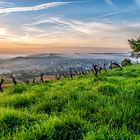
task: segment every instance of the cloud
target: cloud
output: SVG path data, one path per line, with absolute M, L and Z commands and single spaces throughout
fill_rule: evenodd
M 0 9 L 0 14 L 7 14 L 15 12 L 20 12 L 35 11 L 47 9 L 51 7 L 61 6 L 62 5 L 72 3 L 70 2 L 50 2 L 52 3 L 47 3 L 39 5 L 27 7 L 20 7 L 6 8 Z
M 51 23 L 57 24 L 58 27 L 61 27 L 61 31 L 63 26 L 63 31 L 64 29 L 68 31 L 68 30 L 72 30 L 80 32 L 85 34 L 90 35 L 91 30 L 89 30 L 91 29 L 86 27 L 84 23 L 76 20 L 69 20 L 63 19 L 59 17 L 50 17 L 50 18 L 38 20 L 37 21 L 30 24 L 28 24 L 26 25 L 31 27 L 36 25 Z
M 44 16 L 37 19 L 35 19 L 34 22 L 26 24 L 22 24 L 17 28 L 13 28 L 12 25 L 7 25 L 0 26 L 0 40 L 11 42 L 21 43 L 21 44 L 25 43 L 29 44 L 33 46 L 37 44 L 38 45 L 44 44 L 43 45 L 43 46 L 47 45 L 48 46 L 74 46 L 78 45 L 83 47 L 88 46 L 107 47 L 107 46 L 111 47 L 122 48 L 122 47 L 126 48 L 127 44 L 127 39 L 131 38 L 132 37 L 137 37 L 139 34 L 140 24 L 136 22 L 137 23 L 123 22 L 114 22 L 110 21 L 108 22 L 104 22 L 92 20 L 88 21 L 84 21 L 76 19 L 68 19 L 61 17 L 50 17 Z
M 138 23 L 121 22 L 115 22 L 113 23 L 112 21 L 108 22 L 98 22 L 94 20 L 88 21 L 72 20 L 68 20 L 63 18 L 57 17 L 49 17 L 45 18 L 43 15 L 42 19 L 36 21 L 30 24 L 28 24 L 24 25 L 24 29 L 27 29 L 33 32 L 33 31 L 37 31 L 37 35 L 38 34 L 42 32 L 42 34 L 51 33 L 64 34 L 64 35 L 68 34 L 70 35 L 76 34 L 81 37 L 88 38 L 96 37 L 94 38 L 105 36 L 109 36 L 112 38 L 113 38 L 113 34 L 117 36 L 117 35 L 119 36 L 123 35 L 123 33 L 127 35 L 123 37 L 126 37 L 129 33 L 130 32 L 132 34 L 138 34 L 138 28 L 140 28 L 140 24 Z M 44 25 L 47 27 L 49 26 L 49 28 L 46 28 L 45 31 L 42 29 L 41 28 L 42 25 Z M 123 32 L 121 35 L 120 32 Z M 134 29 L 134 33 L 132 32 Z M 39 31 L 38 28 L 40 28 L 40 29 Z M 49 29 L 49 31 L 46 31 L 46 30 L 48 30 Z M 46 35 L 41 35 L 44 36 Z M 42 27 L 44 28 L 44 26 Z
M 0 1 L 0 6 L 1 8 L 8 7 L 15 6 L 15 4 L 11 2 L 8 2 Z
M 94 17 L 84 18 L 84 20 L 93 20 L 102 19 L 114 16 L 121 15 L 127 13 L 133 12 L 140 9 L 140 8 L 132 8 L 125 10 L 121 10 L 113 12 L 111 12 L 97 16 Z
M 119 10 L 116 6 L 112 1 L 113 0 L 105 0 L 105 1 L 108 5 L 112 7 L 116 10 L 118 11 Z

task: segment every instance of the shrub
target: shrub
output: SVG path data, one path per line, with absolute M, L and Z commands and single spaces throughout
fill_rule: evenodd
M 129 59 L 124 59 L 121 63 L 122 66 L 132 65 L 131 60 Z

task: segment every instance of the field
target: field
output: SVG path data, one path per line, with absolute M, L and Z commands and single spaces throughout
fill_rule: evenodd
M 73 78 L 74 79 L 65 79 L 58 81 L 51 81 L 40 84 L 31 85 L 23 84 L 15 86 L 5 90 L 4 93 L 0 93 L 0 140 L 71 140 L 82 140 L 80 139 L 89 140 L 140 140 L 140 65 L 139 64 L 135 65 L 124 67 L 122 71 L 118 68 L 108 71 L 108 73 L 103 72 L 101 76 L 95 77 L 92 73 Z

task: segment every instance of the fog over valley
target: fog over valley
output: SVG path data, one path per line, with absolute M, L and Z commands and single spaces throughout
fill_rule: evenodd
M 54 75 L 55 73 L 62 72 L 66 72 L 70 70 L 68 69 L 82 69 L 86 70 L 91 68 L 93 64 L 95 64 L 103 66 L 104 62 L 108 64 L 108 67 L 111 62 L 116 62 L 120 63 L 123 59 L 131 57 L 130 56 L 130 54 L 126 53 L 85 53 L 87 54 L 82 53 L 64 54 L 55 54 L 51 53 L 47 54 L 37 54 L 25 56 L 20 56 L 12 58 L 6 59 L 0 59 L 0 73 L 1 75 L 5 75 L 7 76 L 11 74 L 11 73 L 15 75 L 16 77 L 22 81 L 23 81 L 28 78 L 32 78 L 35 76 L 40 76 L 41 73 L 44 73 L 46 75 Z

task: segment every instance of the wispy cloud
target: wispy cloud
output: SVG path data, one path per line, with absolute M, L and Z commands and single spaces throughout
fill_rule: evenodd
M 111 1 L 113 0 L 105 0 L 105 2 L 116 10 L 118 11 L 119 10 L 116 5 Z
M 20 7 L 6 8 L 0 9 L 0 14 L 7 14 L 15 12 L 22 12 L 31 11 L 35 11 L 47 9 L 51 7 L 62 6 L 60 5 L 69 4 L 72 2 L 50 2 L 52 3 L 47 3 L 39 5 L 26 7 Z
M 24 7 L 17 7 L 11 8 L 4 8 L 0 9 L 0 15 L 1 19 L 0 28 L 0 42 L 11 42 L 12 45 L 18 43 L 22 44 L 26 43 L 33 46 L 44 44 L 41 46 L 71 46 L 80 46 L 85 47 L 89 46 L 106 47 L 111 47 L 122 48 L 122 46 L 126 46 L 123 48 L 127 48 L 127 38 L 134 37 L 139 35 L 140 24 L 139 24 L 138 20 L 130 22 L 132 20 L 125 18 L 125 13 L 132 13 L 131 18 L 133 14 L 138 12 L 134 10 L 140 9 L 138 2 L 140 1 L 140 0 L 132 0 L 136 3 L 132 3 L 134 6 L 129 5 L 127 9 L 122 9 L 123 6 L 126 7 L 124 3 L 124 5 L 120 7 L 115 4 L 115 0 L 102 0 L 108 4 L 107 7 L 101 7 L 101 10 L 97 10 L 97 8 L 93 8 L 95 5 L 99 8 L 96 0 L 89 0 L 89 3 L 83 4 L 88 0 L 83 0 L 79 1 L 75 0 L 70 0 L 70 2 L 57 2 L 47 3 L 39 5 Z M 73 3 L 70 7 L 64 7 L 61 11 L 56 10 L 47 12 L 41 11 L 43 12 L 36 12 L 33 17 L 28 17 L 27 14 L 21 13 L 23 14 L 17 13 L 18 17 L 17 18 L 12 14 L 7 17 L 2 17 L 2 15 L 17 12 L 35 11 L 47 9 L 51 7 L 64 5 L 65 4 L 69 4 Z M 1 5 L 6 5 L 6 3 L 2 2 Z M 15 23 L 16 20 L 20 22 Z M 88 10 L 88 4 L 90 8 Z M 111 20 L 115 18 L 115 21 Z M 118 6 L 120 9 L 118 11 Z M 18 19 L 22 19 L 21 21 Z
M 0 41 L 5 40 L 5 42 L 14 42 L 23 44 L 26 42 L 27 44 L 34 45 L 41 45 L 46 46 L 44 45 L 51 46 L 74 46 L 78 45 L 83 47 L 92 46 L 105 47 L 109 47 L 122 48 L 122 47 L 126 48 L 127 44 L 127 39 L 132 37 L 133 36 L 134 37 L 139 35 L 140 24 L 137 21 L 134 25 L 134 23 L 126 22 L 117 22 L 119 23 L 113 22 L 98 22 L 94 20 L 88 21 L 84 21 L 73 19 L 68 19 L 61 17 L 43 17 L 39 19 L 37 19 L 33 22 L 28 24 L 21 24 L 19 28 L 14 29 L 9 25 L 5 26 L 7 25 L 0 26 Z M 119 44 L 118 42 L 119 39 Z
M 130 13 L 135 11 L 140 10 L 140 8 L 136 7 L 135 8 L 131 8 L 124 10 L 122 10 L 111 12 L 97 16 L 93 17 L 84 18 L 84 20 L 97 20 L 111 17 L 113 16 L 122 15 L 126 13 Z
M 15 6 L 15 4 L 11 2 L 0 1 L 0 7 L 3 8 L 8 7 Z
M 138 23 L 133 24 L 135 23 L 123 22 L 119 23 L 114 22 L 114 23 L 110 21 L 111 22 L 98 22 L 94 20 L 88 21 L 72 20 L 68 20 L 63 18 L 57 17 L 46 17 L 48 18 L 42 17 L 42 19 L 36 21 L 30 24 L 23 25 L 24 29 L 27 29 L 33 32 L 36 31 L 37 31 L 38 34 L 39 32 L 43 34 L 45 33 L 46 35 L 46 30 L 44 33 L 44 30 L 40 29 L 38 31 L 38 27 L 41 27 L 42 24 L 45 24 L 47 27 L 49 24 L 49 27 L 52 32 L 52 33 L 56 33 L 61 34 L 61 33 L 65 35 L 71 33 L 71 35 L 74 34 L 79 34 L 79 36 L 86 35 L 83 37 L 90 38 L 95 37 L 95 38 L 104 36 L 108 36 L 112 37 L 112 33 L 114 32 L 114 36 L 116 33 L 116 36 L 121 36 L 120 32 L 122 32 L 128 35 L 129 31 L 131 32 L 132 30 L 136 31 L 132 34 L 138 34 L 137 29 L 140 28 L 140 24 Z M 51 28 L 49 23 L 51 23 Z M 103 35 L 102 33 L 103 31 Z
M 87 28 L 87 25 L 85 28 L 85 24 L 84 24 L 81 22 L 74 20 L 70 20 L 62 19 L 58 17 L 50 17 L 50 18 L 39 20 L 33 23 L 29 24 L 30 26 L 42 24 L 47 23 L 54 23 L 58 25 L 63 26 L 63 30 L 64 28 L 68 30 L 69 30 L 70 27 L 71 30 L 75 30 L 82 33 L 86 34 L 90 34 L 90 32 L 91 32 L 89 28 Z

